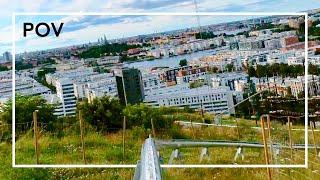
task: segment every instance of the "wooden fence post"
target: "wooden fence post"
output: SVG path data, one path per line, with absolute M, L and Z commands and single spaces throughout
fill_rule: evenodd
M 315 149 L 314 147 L 315 151 L 315 155 L 317 159 L 318 157 L 318 153 L 316 141 L 315 135 L 314 131 L 315 123 L 314 121 L 310 121 L 310 125 L 312 133 L 313 138 L 313 142 Z
M 122 140 L 123 148 L 122 146 L 123 153 L 122 151 L 123 158 L 122 156 L 123 160 L 124 163 L 125 159 L 125 139 L 126 125 L 126 118 L 124 115 L 123 122 L 123 129 Z
M 39 164 L 39 155 L 40 153 L 39 146 L 38 137 L 39 139 L 38 128 L 37 115 L 39 111 L 37 110 L 36 109 L 33 113 L 34 130 L 34 140 L 35 150 L 36 160 L 36 164 Z
M 268 136 L 270 144 L 270 159 L 272 164 L 273 156 L 273 151 L 272 153 L 273 149 L 273 143 L 271 137 L 271 126 L 270 115 L 267 115 L 267 122 L 268 132 Z
M 289 145 L 291 153 L 290 151 L 291 156 L 291 160 L 293 157 L 293 150 L 292 143 L 293 145 L 292 140 L 292 136 L 291 132 L 292 126 L 291 125 L 290 116 L 288 116 L 288 125 L 289 139 Z
M 81 110 L 79 110 L 79 117 L 80 131 L 80 135 L 82 147 L 82 157 L 84 164 L 86 164 L 86 160 L 85 149 L 84 134 L 83 129 L 84 128 L 83 125 L 83 121 L 82 117 Z
M 269 165 L 268 147 L 266 139 L 265 129 L 264 125 L 265 121 L 264 123 L 264 119 L 263 117 L 265 116 L 261 116 L 260 119 L 261 123 L 261 127 L 262 135 L 264 146 L 264 151 L 265 161 L 266 165 Z M 269 167 L 267 167 L 268 179 L 269 180 L 271 180 L 271 172 Z

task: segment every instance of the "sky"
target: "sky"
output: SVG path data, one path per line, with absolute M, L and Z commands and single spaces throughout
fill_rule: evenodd
M 16 16 L 16 32 L 15 36 L 16 42 L 16 52 L 20 52 L 51 48 L 97 41 L 97 39 L 105 34 L 108 39 L 112 39 L 127 36 L 157 32 L 193 26 L 197 26 L 196 17 L 177 16 L 74 16 Z M 195 12 L 194 0 L 115 0 L 111 1 L 107 0 L 69 0 L 71 1 L 62 0 L 24 0 L 18 1 L 0 0 L 0 7 L 2 7 L 0 13 L 0 55 L 5 51 L 11 51 L 12 43 L 12 13 L 15 12 L 111 12 L 174 12 Z M 320 8 L 320 0 L 314 0 L 225 0 L 221 1 L 203 0 L 197 0 L 198 12 L 296 12 L 311 9 Z M 49 37 L 40 38 L 33 33 L 29 33 L 27 37 L 22 37 L 22 22 L 31 22 L 35 23 L 43 21 L 48 23 L 55 22 L 57 27 L 61 21 L 65 23 L 58 39 L 51 33 Z M 201 25 L 212 24 L 249 17 L 223 17 L 200 17 Z

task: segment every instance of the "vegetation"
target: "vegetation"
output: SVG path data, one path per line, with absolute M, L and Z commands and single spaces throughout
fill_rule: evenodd
M 181 61 L 180 59 L 179 66 L 183 67 L 188 65 L 188 63 L 186 59 L 182 59 Z
M 197 88 L 203 86 L 205 83 L 203 81 L 197 80 L 198 81 L 194 81 L 190 83 L 190 88 Z
M 47 104 L 45 100 L 38 96 L 22 96 L 18 94 L 16 95 L 15 104 L 15 117 L 16 123 L 23 124 L 29 123 L 33 121 L 33 114 L 32 114 L 35 110 L 39 110 L 38 116 L 39 118 L 38 122 L 48 124 L 45 129 L 48 130 L 53 130 L 53 123 L 55 122 L 56 118 L 53 114 L 54 110 L 54 106 L 52 105 Z M 12 120 L 12 100 L 9 100 L 4 106 L 3 113 L 1 113 L 0 118 L 0 122 L 6 123 L 7 124 L 11 124 Z M 16 127 L 16 130 L 17 134 L 20 134 L 28 129 Z
M 227 72 L 231 72 L 235 70 L 235 68 L 233 64 L 227 64 L 225 68 L 227 71 Z
M 261 23 L 263 24 L 259 24 L 254 27 L 254 30 L 261 30 L 268 29 L 272 29 L 276 27 L 274 24 L 270 23 Z
M 299 76 L 304 75 L 304 66 L 300 65 L 290 65 L 282 63 L 281 64 L 275 63 L 271 65 L 267 64 L 268 65 L 257 65 L 257 67 L 255 68 L 251 66 L 248 69 L 248 75 L 251 77 L 259 77 L 257 78 L 266 77 L 280 76 L 285 77 L 295 77 Z
M 118 99 L 111 98 L 107 96 L 105 96 L 99 99 L 97 98 L 92 101 L 92 103 L 89 103 L 86 101 L 79 103 L 78 106 L 77 110 L 81 111 L 82 112 L 82 116 L 86 122 L 87 122 L 97 128 L 97 130 L 108 130 L 108 128 L 120 128 L 122 125 L 122 109 L 124 108 L 120 103 Z
M 272 32 L 277 33 L 288 31 L 294 30 L 296 30 L 290 27 L 288 26 L 290 25 L 281 25 L 277 28 L 275 28 L 271 30 Z
M 40 61 L 38 61 L 39 64 L 44 65 L 56 64 L 55 60 L 51 58 L 46 58 L 48 59 L 44 59 Z
M 45 75 L 49 73 L 53 73 L 57 70 L 54 68 L 41 68 L 37 73 L 37 75 L 36 80 L 42 84 L 43 85 L 49 88 L 54 92 L 56 92 L 56 90 L 55 86 L 51 85 L 53 84 L 48 84 L 46 81 Z
M 313 24 L 308 30 L 309 35 L 314 36 L 320 36 L 320 27 L 315 27 L 320 24 L 320 20 L 316 20 L 318 21 L 313 22 Z
M 196 39 L 209 39 L 217 37 L 217 35 L 216 35 L 211 31 L 207 31 L 209 32 L 200 32 L 195 34 Z
M 318 75 L 320 74 L 320 68 L 316 65 L 310 63 L 308 67 L 308 72 L 309 74 Z
M 115 54 L 123 54 L 123 52 L 133 48 L 141 48 L 141 46 L 139 45 L 129 45 L 125 43 L 120 43 L 122 44 L 116 43 L 112 43 L 114 44 L 105 44 L 103 45 L 90 47 L 88 50 L 81 52 L 78 56 L 81 58 L 98 58 L 107 54 L 109 55 L 110 54 L 114 55 Z M 125 61 L 129 60 L 126 58 L 121 59 L 124 61 Z
M 198 122 L 202 122 L 201 113 L 186 108 L 182 109 L 163 107 L 156 109 L 142 104 L 123 107 L 114 99 L 105 97 L 94 100 L 93 104 L 97 108 L 96 112 L 90 110 L 93 106 L 82 103 L 78 105 L 84 114 L 84 140 L 87 164 L 135 164 L 140 157 L 141 146 L 145 139 L 152 131 L 151 119 L 153 119 L 155 130 L 154 137 L 162 140 L 173 139 L 220 140 L 262 142 L 261 132 L 250 127 L 255 127 L 255 122 L 239 118 L 237 124 L 234 117 L 222 117 L 222 124 L 234 125 L 239 124 L 239 130 L 235 128 L 208 126 L 201 128 L 197 126 L 189 127 L 178 126 L 172 122 L 178 120 Z M 40 164 L 83 164 L 78 115 L 75 117 L 55 119 L 54 131 L 50 131 L 43 125 L 42 116 L 47 118 L 48 114 L 39 114 L 41 134 L 39 139 L 40 149 Z M 11 168 L 11 142 L 0 142 L 0 179 L 131 179 L 135 169 L 15 169 Z M 218 169 L 214 170 L 198 169 L 187 170 L 181 169 L 167 169 L 162 173 L 165 179 L 197 179 L 201 177 L 209 179 L 219 178 L 224 179 L 231 179 L 235 177 L 246 179 L 249 177 L 253 179 L 264 179 L 266 175 L 266 169 Z M 16 164 L 35 164 L 34 139 L 32 130 L 28 130 L 19 136 L 16 143 Z M 200 164 L 232 164 L 236 148 L 212 147 L 210 151 L 210 159 L 204 159 Z M 283 169 L 282 174 L 272 171 L 273 176 L 283 180 L 288 175 L 300 179 L 300 173 L 309 178 L 316 180 L 319 176 L 313 171 L 320 166 L 312 163 L 309 169 L 299 169 L 293 170 L 301 173 L 293 172 L 289 169 Z M 183 155 L 183 160 L 174 159 L 173 164 L 199 164 L 199 154 L 202 148 L 179 148 Z M 238 160 L 236 164 L 264 164 L 263 149 L 245 148 L 245 160 Z M 287 144 L 288 135 L 286 126 L 272 117 L 272 139 L 281 144 Z M 294 158 L 290 158 L 290 150 L 281 149 L 281 153 L 278 159 L 281 164 L 304 164 L 304 151 L 298 150 L 294 151 Z M 122 122 L 122 115 L 126 115 L 127 125 L 125 147 L 125 155 L 122 154 L 122 141 L 123 133 L 121 125 L 112 131 L 108 128 L 113 123 L 117 124 L 116 120 Z M 304 143 L 304 131 L 291 131 L 295 143 Z M 172 149 L 167 148 L 159 150 L 164 163 L 168 164 Z M 214 115 L 205 113 L 205 120 L 212 120 Z M 24 111 L 26 120 L 33 111 Z M 310 161 L 315 162 L 313 151 L 309 155 Z M 91 123 L 104 118 L 101 124 Z M 294 124 L 294 128 L 304 128 L 299 124 Z M 109 114 L 111 109 L 120 114 Z M 0 112 L 1 122 L 4 115 Z M 114 120 L 110 118 L 117 118 L 116 115 L 121 117 Z M 17 101 L 23 101 L 19 96 Z M 8 112 L 8 108 L 6 108 L 4 114 Z M 18 129 L 24 125 L 17 125 Z M 103 122 L 107 125 L 105 130 Z M 316 137 L 320 136 L 317 131 Z M 316 139 L 318 144 L 320 139 Z M 100 130 L 96 129 L 101 126 Z
M 0 64 L 0 72 L 3 71 L 8 71 L 10 69 L 5 66 L 1 66 Z
M 23 62 L 21 61 L 16 61 L 15 66 L 16 70 L 20 70 L 29 69 L 33 68 L 32 64 Z

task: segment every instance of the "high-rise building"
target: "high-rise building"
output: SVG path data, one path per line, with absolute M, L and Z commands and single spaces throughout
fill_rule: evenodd
M 3 55 L 3 60 L 4 62 L 8 62 L 12 60 L 12 56 L 10 52 L 4 52 Z
M 76 111 L 76 98 L 74 94 L 74 86 L 72 81 L 68 78 L 61 78 L 57 80 L 56 85 L 57 95 L 60 99 L 62 105 L 63 115 L 63 116 L 74 115 L 75 115 Z
M 130 68 L 125 68 L 127 69 L 123 69 L 119 72 L 116 72 L 116 80 L 118 92 L 119 99 L 122 104 L 136 104 L 142 102 L 144 98 L 144 93 L 142 79 L 141 73 L 138 69 Z

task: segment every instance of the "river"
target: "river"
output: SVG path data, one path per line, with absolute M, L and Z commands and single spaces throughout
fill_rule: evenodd
M 208 49 L 210 50 L 206 50 L 195 52 L 188 54 L 181 55 L 169 57 L 165 57 L 160 59 L 140 61 L 129 63 L 127 63 L 123 64 L 127 67 L 132 67 L 140 69 L 148 69 L 154 67 L 171 67 L 169 68 L 178 67 L 179 65 L 179 63 L 181 59 L 186 59 L 187 61 L 191 61 L 202 57 L 215 54 L 216 51 L 212 49 Z

